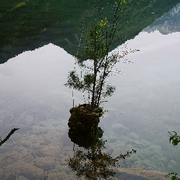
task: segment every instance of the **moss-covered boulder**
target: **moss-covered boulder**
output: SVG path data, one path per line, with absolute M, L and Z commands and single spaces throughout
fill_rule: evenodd
M 69 119 L 68 126 L 70 127 L 68 135 L 72 142 L 73 142 L 79 145 L 79 146 L 87 148 L 95 144 L 98 138 L 97 136 L 98 132 L 98 123 L 100 122 L 99 118 L 102 116 L 103 112 L 102 108 L 97 107 L 92 109 L 90 104 L 84 104 L 83 105 L 79 105 L 78 107 L 71 108 L 70 111 L 71 115 Z
M 71 108 L 70 111 L 71 115 L 69 119 L 68 126 L 69 126 L 71 130 L 78 132 L 83 131 L 87 131 L 92 132 L 97 131 L 98 124 L 100 120 L 98 119 L 102 116 L 103 112 L 102 108 L 99 107 L 91 109 L 91 105 L 87 104 L 82 104 L 84 105 L 80 105 L 77 107 Z

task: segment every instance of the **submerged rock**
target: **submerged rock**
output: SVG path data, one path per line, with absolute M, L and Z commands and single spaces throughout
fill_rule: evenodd
M 123 168 L 119 168 L 116 177 L 120 177 L 117 179 L 120 179 L 124 177 L 124 179 L 127 178 L 129 180 L 168 180 L 165 176 L 165 174 L 161 172 L 150 170 L 145 170 L 138 168 L 133 168 L 127 169 Z

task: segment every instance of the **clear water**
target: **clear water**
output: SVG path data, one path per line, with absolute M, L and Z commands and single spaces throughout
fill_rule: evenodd
M 64 86 L 67 76 L 68 71 L 72 70 L 74 66 L 74 58 L 59 47 L 50 44 L 33 51 L 25 52 L 10 60 L 6 63 L 0 65 L 0 80 L 1 84 L 0 89 L 0 133 L 1 139 L 4 139 L 13 128 L 19 128 L 0 148 L 0 179 L 8 180 L 13 179 L 23 180 L 28 179 L 76 179 L 75 173 L 68 166 L 67 160 L 74 155 L 73 144 L 68 137 L 68 119 L 70 115 L 69 110 L 72 106 L 72 91 Z M 141 33 L 133 40 L 128 41 L 128 47 L 141 50 L 126 57 L 134 63 L 119 63 L 117 66 L 121 69 L 123 73 L 116 76 L 112 76 L 109 80 L 112 84 L 116 85 L 116 91 L 112 97 L 103 105 L 108 111 L 101 120 L 100 126 L 104 131 L 103 139 L 107 140 L 105 151 L 113 157 L 132 149 L 136 149 L 137 153 L 123 163 L 123 167 L 128 168 L 137 168 L 141 170 L 151 170 L 160 171 L 166 173 L 174 171 L 180 174 L 180 160 L 179 147 L 175 148 L 168 142 L 169 138 L 168 131 L 176 131 L 180 133 L 180 76 L 179 65 L 180 67 L 179 50 L 180 44 L 178 40 L 180 37 L 180 33 L 171 34 L 164 36 L 157 32 L 149 34 L 145 33 Z M 75 92 L 75 104 L 83 103 L 83 99 L 81 93 Z
M 179 155 L 179 149 L 171 146 L 168 142 L 168 131 L 175 131 L 179 132 L 180 128 L 179 110 L 180 106 L 180 73 L 178 68 L 180 64 L 179 57 L 179 41 L 180 33 L 171 34 L 164 36 L 157 32 L 149 34 L 144 32 L 139 34 L 134 40 L 128 42 L 128 46 L 134 48 L 138 49 L 141 51 L 131 55 L 127 58 L 134 63 L 128 64 L 119 64 L 122 71 L 123 75 L 112 77 L 111 82 L 116 85 L 117 89 L 114 95 L 107 104 L 107 109 L 109 109 L 109 117 L 105 118 L 107 121 L 104 126 L 105 132 L 109 132 L 108 137 L 114 139 L 114 138 L 118 139 L 119 143 L 128 142 L 128 146 L 139 150 L 136 158 L 135 166 L 148 169 L 153 169 L 164 172 L 175 171 L 180 172 Z M 117 140 L 113 145 L 117 147 Z M 106 123 L 113 129 L 109 129 Z M 108 119 L 112 120 L 108 123 Z

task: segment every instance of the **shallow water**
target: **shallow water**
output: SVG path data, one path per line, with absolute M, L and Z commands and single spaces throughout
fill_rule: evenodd
M 68 126 L 69 110 L 72 106 L 72 91 L 62 85 L 66 82 L 68 71 L 73 69 L 74 65 L 74 58 L 59 47 L 50 44 L 33 51 L 25 52 L 14 58 L 10 59 L 7 63 L 0 65 L 0 79 L 1 83 L 0 92 L 0 133 L 1 139 L 4 139 L 13 128 L 19 128 L 0 148 L 0 179 L 8 180 L 13 179 L 23 180 L 28 179 L 76 179 L 75 173 L 68 166 L 67 160 L 74 155 L 73 145 L 68 136 Z M 174 171 L 179 172 L 180 166 L 179 162 L 180 160 L 179 148 L 175 148 L 168 142 L 169 138 L 168 131 L 175 131 L 179 132 L 180 126 L 180 96 L 179 47 L 180 43 L 178 41 L 180 34 L 176 33 L 164 36 L 157 32 L 149 34 L 143 32 L 133 40 L 128 41 L 128 47 L 141 50 L 126 57 L 134 63 L 119 63 L 117 66 L 122 69 L 122 74 L 116 76 L 112 76 L 109 81 L 116 86 L 116 91 L 112 97 L 103 105 L 108 111 L 101 120 L 100 126 L 104 131 L 103 139 L 107 140 L 104 151 L 113 157 L 126 153 L 127 150 L 136 149 L 137 153 L 123 162 L 123 167 L 128 168 L 138 168 L 144 170 L 154 170 L 166 173 Z M 83 102 L 82 95 L 75 91 L 75 105 Z M 116 178 L 119 179 L 118 172 Z
M 130 55 L 127 59 L 133 62 L 129 64 L 119 64 L 124 75 L 116 76 L 116 81 L 114 77 L 110 81 L 116 85 L 116 91 L 114 95 L 107 104 L 107 108 L 112 109 L 109 118 L 111 118 L 111 123 L 118 125 L 112 125 L 113 131 L 117 130 L 118 133 L 114 133 L 110 132 L 109 136 L 117 138 L 120 142 L 127 141 L 129 146 L 139 150 L 137 155 L 138 159 L 136 166 L 149 169 L 154 169 L 159 171 L 168 172 L 173 170 L 179 172 L 180 166 L 178 162 L 179 158 L 178 148 L 172 147 L 168 142 L 168 131 L 175 131 L 179 132 L 180 126 L 179 112 L 180 102 L 180 83 L 179 76 L 180 78 L 179 67 L 180 63 L 179 58 L 179 44 L 178 40 L 180 36 L 180 33 L 176 33 L 164 36 L 157 32 L 149 34 L 145 33 L 140 33 L 134 40 L 130 41 L 128 46 L 132 48 L 140 49 L 140 51 Z

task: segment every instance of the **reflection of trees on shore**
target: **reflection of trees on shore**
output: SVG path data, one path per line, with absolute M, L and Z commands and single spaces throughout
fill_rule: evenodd
M 12 129 L 8 135 L 7 135 L 5 139 L 2 140 L 0 137 L 0 146 L 8 140 L 11 136 L 12 135 L 13 135 L 15 131 L 19 129 L 20 128 L 16 128 Z
M 106 179 L 115 176 L 115 171 L 112 167 L 120 167 L 124 160 L 131 155 L 131 154 L 136 152 L 135 150 L 129 151 L 125 154 L 121 154 L 118 156 L 114 158 L 105 152 L 105 143 L 106 142 L 101 139 L 103 134 L 102 128 L 98 128 L 97 133 L 98 134 L 94 135 L 94 140 L 92 139 L 92 135 L 91 133 L 89 137 L 91 140 L 89 146 L 90 147 L 87 147 L 87 143 L 88 139 L 88 132 L 83 132 L 84 133 L 83 137 L 79 137 L 82 136 L 82 132 L 79 134 L 80 133 L 73 134 L 73 138 L 76 139 L 76 143 L 79 142 L 77 146 L 74 143 L 74 149 L 73 147 L 74 154 L 72 158 L 69 158 L 68 163 L 69 167 L 74 171 L 79 178 L 83 177 L 86 179 L 95 179 L 93 180 L 104 178 Z M 86 147 L 82 147 L 84 143 Z M 86 140 L 85 140 L 84 136 L 85 137 L 87 138 Z M 69 133 L 70 135 L 70 130 Z

